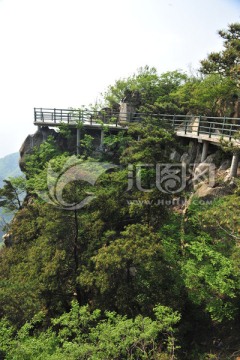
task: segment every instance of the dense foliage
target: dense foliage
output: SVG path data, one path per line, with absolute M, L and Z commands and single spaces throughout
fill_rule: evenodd
M 12 246 L 3 247 L 0 252 L 0 358 L 8 360 L 65 359 L 119 360 L 124 359 L 229 359 L 240 354 L 239 329 L 240 304 L 239 257 L 240 225 L 239 211 L 240 205 L 238 183 L 233 194 L 217 198 L 207 205 L 193 196 L 186 211 L 172 206 L 174 193 L 160 192 L 156 185 L 156 164 L 170 162 L 169 157 L 172 150 L 185 151 L 187 146 L 177 140 L 171 129 L 146 116 L 141 123 L 130 125 L 128 131 L 112 135 L 105 128 L 104 151 L 95 153 L 91 137 L 85 133 L 78 157 L 64 148 L 51 136 L 28 157 L 25 167 L 26 177 L 8 181 L 0 191 L 0 204 L 11 210 L 19 209 L 10 228 Z M 115 109 L 121 100 L 126 99 L 134 105 L 137 111 L 220 114 L 229 114 L 234 111 L 239 86 L 232 72 L 224 72 L 213 66 L 217 56 L 210 55 L 202 65 L 208 75 L 194 77 L 176 71 L 158 75 L 156 69 L 145 67 L 128 79 L 122 79 L 109 87 L 105 95 L 106 106 Z M 227 55 L 234 52 L 232 70 L 236 70 L 239 25 L 235 24 L 226 32 L 219 33 L 225 40 L 225 49 L 217 58 L 223 64 Z M 59 131 L 66 142 L 71 142 L 71 131 L 64 125 Z M 27 195 L 23 203 L 19 197 L 21 190 L 27 190 Z M 88 173 L 89 169 L 98 177 L 94 180 Z M 189 189 L 180 195 L 187 198 Z M 71 204 L 76 205 L 68 210 Z

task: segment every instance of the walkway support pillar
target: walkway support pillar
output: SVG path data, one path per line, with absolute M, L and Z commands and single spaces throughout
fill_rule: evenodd
M 45 127 L 42 127 L 41 130 L 43 138 L 43 141 L 46 141 L 48 137 L 47 130 Z
M 103 150 L 104 136 L 104 131 L 102 128 L 101 132 L 100 143 L 100 150 Z
M 77 128 L 77 139 L 76 143 L 77 155 L 81 154 L 80 153 L 80 139 L 81 133 L 80 135 L 80 130 L 81 129 Z
M 237 176 L 237 172 L 239 159 L 239 152 L 234 152 L 236 153 L 233 153 L 231 166 L 230 171 L 230 177 L 235 177 Z
M 209 142 L 208 141 L 204 141 L 203 144 L 201 158 L 201 162 L 203 162 L 207 157 L 208 152 L 208 148 Z

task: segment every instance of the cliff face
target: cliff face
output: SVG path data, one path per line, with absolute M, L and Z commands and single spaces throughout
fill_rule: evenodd
M 210 144 L 207 154 L 207 158 L 201 162 L 202 148 L 202 144 L 194 140 L 190 140 L 178 138 L 179 143 L 175 149 L 173 148 L 171 153 L 166 154 L 169 162 L 177 165 L 181 164 L 182 168 L 187 169 L 185 190 L 191 194 L 190 199 L 195 196 L 205 202 L 233 193 L 236 187 L 235 182 L 230 176 L 231 161 L 229 156 L 222 151 L 220 147 Z M 46 127 L 41 127 L 32 135 L 28 135 L 23 144 L 20 150 L 20 167 L 23 172 L 25 168 L 25 163 L 27 155 L 31 154 L 34 148 L 39 146 L 50 136 L 54 137 L 60 149 L 73 154 L 76 152 L 76 129 L 71 129 L 67 139 L 60 133 Z M 103 151 L 105 155 L 109 152 L 107 148 L 99 148 L 100 134 L 100 130 L 83 130 L 83 134 L 85 133 L 92 136 L 93 149 L 91 156 L 99 155 Z M 209 166 L 213 166 L 214 178 L 210 185 L 208 176 Z M 186 212 L 190 202 L 189 202 L 178 210 Z M 176 199 L 181 199 L 181 194 L 177 193 Z M 112 155 L 110 150 L 109 155 Z
M 191 197 L 195 196 L 203 201 L 207 202 L 219 197 L 232 194 L 236 188 L 235 180 L 230 175 L 231 159 L 227 154 L 222 152 L 220 148 L 215 146 L 210 147 L 207 158 L 203 161 L 201 161 L 201 148 L 202 144 L 192 141 L 190 141 L 186 152 L 180 154 L 174 150 L 170 155 L 171 162 L 180 163 L 185 167 L 191 167 L 190 181 L 191 185 L 188 189 L 191 193 Z M 212 173 L 209 174 L 210 167 L 212 167 Z M 240 175 L 240 170 L 238 172 Z

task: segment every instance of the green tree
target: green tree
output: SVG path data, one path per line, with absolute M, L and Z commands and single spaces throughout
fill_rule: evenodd
M 137 73 L 126 79 L 121 79 L 115 82 L 115 84 L 109 87 L 104 95 L 104 99 L 111 108 L 114 104 L 118 104 L 122 101 L 125 101 L 133 105 L 137 112 L 158 112 L 165 113 L 174 112 L 177 107 L 173 102 L 170 96 L 171 92 L 177 89 L 181 84 L 185 83 L 187 79 L 187 75 L 179 71 L 166 72 L 160 75 L 158 74 L 156 69 L 146 66 L 139 69 Z
M 224 41 L 224 50 L 217 52 L 213 52 L 209 54 L 207 59 L 201 61 L 201 66 L 200 71 L 204 74 L 209 74 L 216 73 L 231 77 L 238 83 L 239 76 L 240 56 L 240 23 L 233 23 L 229 25 L 228 30 L 219 30 L 218 34 L 219 34 Z
M 230 319 L 234 317 L 239 308 L 236 299 L 238 298 L 239 290 L 238 271 L 236 272 L 238 261 L 239 226 L 237 214 L 237 205 L 239 201 L 235 194 L 230 196 L 215 200 L 211 205 L 200 205 L 196 198 L 189 208 L 187 214 L 184 227 L 185 255 L 182 262 L 183 270 L 183 278 L 190 296 L 194 303 L 204 306 L 206 312 L 209 313 L 214 320 L 221 322 L 228 318 Z
M 218 74 L 222 76 L 230 79 L 229 84 L 231 80 L 235 85 L 233 88 L 235 92 L 231 91 L 227 94 L 232 97 L 232 101 L 235 102 L 235 107 L 232 112 L 231 116 L 238 117 L 240 116 L 239 97 L 239 88 L 240 84 L 239 80 L 240 70 L 240 23 L 233 23 L 229 25 L 227 30 L 221 30 L 218 32 L 221 37 L 224 41 L 224 50 L 217 52 L 213 52 L 208 55 L 207 59 L 201 61 L 201 66 L 200 71 L 204 74 Z
M 18 360 L 22 359 L 29 360 L 63 360 L 67 358 L 73 360 L 81 359 L 112 360 L 116 360 L 123 358 L 131 360 L 135 359 L 144 360 L 144 359 L 155 360 L 176 359 L 176 351 L 179 347 L 175 344 L 176 340 L 176 326 L 180 319 L 179 313 L 172 311 L 171 308 L 159 305 L 154 308 L 154 319 L 139 315 L 134 318 L 129 318 L 119 315 L 114 312 L 105 312 L 104 317 L 99 310 L 90 311 L 89 306 L 79 307 L 78 302 L 73 302 L 70 311 L 61 315 L 60 317 L 52 319 L 52 326 L 45 332 L 39 330 L 39 325 L 44 319 L 44 314 L 40 312 L 30 321 L 24 324 L 14 338 L 12 327 L 5 320 L 1 321 L 2 329 L 6 330 L 0 332 L 0 336 L 1 350 L 6 360 Z
M 203 77 L 192 77 L 184 84 L 178 87 L 175 91 L 171 93 L 172 100 L 177 104 L 179 109 L 178 112 L 185 114 L 187 113 L 211 116 L 232 116 L 236 100 L 236 92 L 238 91 L 235 82 L 229 77 L 224 77 L 219 74 L 209 74 Z
M 11 212 L 22 209 L 23 198 L 26 190 L 26 181 L 24 176 L 20 176 L 16 178 L 10 178 L 6 180 L 4 180 L 4 184 L 3 188 L 0 189 L 0 207 L 4 207 L 7 211 Z

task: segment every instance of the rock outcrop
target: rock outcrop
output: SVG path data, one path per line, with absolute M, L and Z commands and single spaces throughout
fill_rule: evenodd
M 202 184 L 197 190 L 194 194 L 197 197 L 205 201 L 213 200 L 215 198 L 232 194 L 234 191 L 236 186 L 233 182 L 229 182 L 229 184 L 225 184 L 213 187 L 209 187 L 207 183 Z
M 52 136 L 56 137 L 57 135 L 56 131 L 47 127 L 43 127 L 39 129 L 34 133 L 35 134 L 30 135 L 29 134 L 23 143 L 19 151 L 20 152 L 20 156 L 19 165 L 21 170 L 24 171 L 26 158 L 27 155 L 32 153 L 34 148 L 39 146 L 46 140 L 48 136 L 52 135 Z
M 2 240 L 5 246 L 7 247 L 11 247 L 12 245 L 12 235 L 11 233 L 7 233 L 2 236 Z

